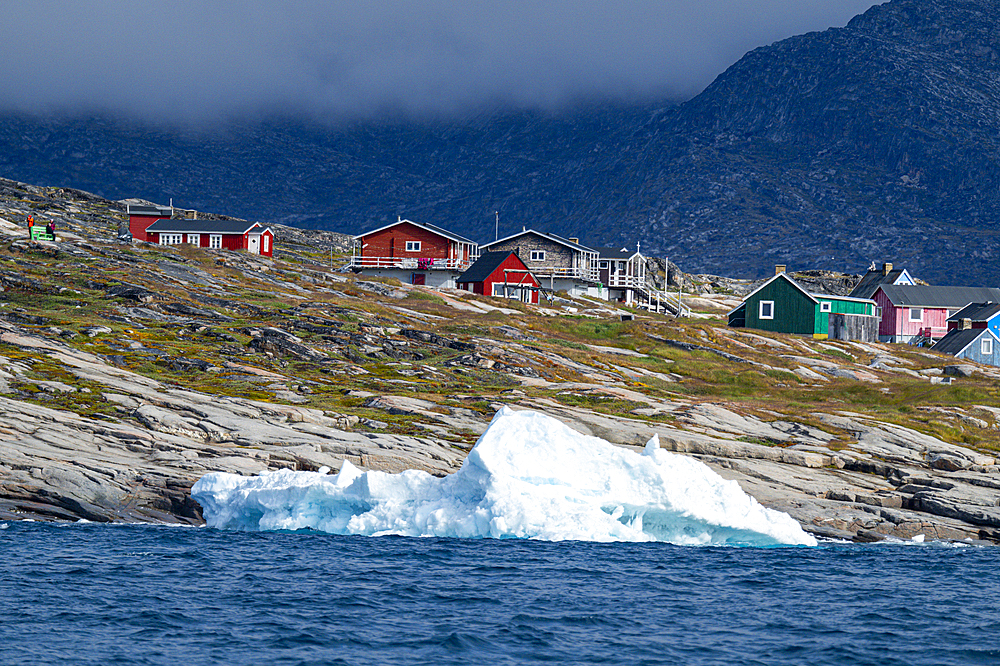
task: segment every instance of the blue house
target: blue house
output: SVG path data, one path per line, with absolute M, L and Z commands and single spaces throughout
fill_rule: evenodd
M 952 330 L 934 345 L 930 350 L 987 365 L 1000 366 L 1000 337 L 989 328 L 957 328 Z

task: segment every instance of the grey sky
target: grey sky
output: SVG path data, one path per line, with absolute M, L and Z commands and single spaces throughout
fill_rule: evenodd
M 533 108 L 558 108 L 581 100 L 606 99 L 690 98 L 750 49 L 799 33 L 841 25 L 878 2 L 867 0 L 525 0 L 479 2 L 475 0 L 355 1 L 290 0 L 240 3 L 185 0 L 165 2 L 5 0 L 0 25 L 0 110 L 112 112 L 161 120 L 193 121 L 284 112 L 353 119 L 388 111 L 415 114 L 445 114 L 496 103 Z

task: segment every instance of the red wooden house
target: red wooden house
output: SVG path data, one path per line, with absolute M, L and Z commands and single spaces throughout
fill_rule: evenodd
M 511 251 L 505 252 L 486 252 L 466 271 L 455 280 L 459 289 L 483 295 L 511 298 L 538 305 L 540 284 L 518 255 Z
M 186 244 L 209 249 L 226 249 L 273 257 L 274 232 L 258 223 L 238 220 L 172 219 L 160 219 L 147 227 L 145 232 L 148 242 L 163 245 L 173 245 Z
M 948 331 L 948 319 L 971 303 L 1000 302 L 1000 289 L 971 287 L 946 287 L 915 285 L 899 285 L 881 284 L 872 298 L 882 311 L 879 329 L 879 340 L 885 342 L 897 342 L 913 344 L 923 344 L 943 338 Z
M 431 224 L 418 223 L 400 218 L 397 222 L 364 233 L 355 237 L 355 252 L 349 267 L 362 274 L 397 278 L 406 283 L 434 286 L 454 287 L 456 277 L 473 263 L 478 255 L 478 243 Z
M 148 241 L 147 228 L 157 221 L 163 219 L 170 219 L 172 216 L 172 208 L 168 207 L 129 204 L 127 207 L 127 214 L 129 218 L 129 232 L 134 240 Z

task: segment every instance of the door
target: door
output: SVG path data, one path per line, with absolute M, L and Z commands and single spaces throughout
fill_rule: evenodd
M 260 234 L 252 234 L 248 236 L 248 253 L 253 254 L 260 254 Z
M 426 274 L 422 273 L 413 273 L 411 276 L 411 283 L 414 285 L 425 285 L 426 279 Z

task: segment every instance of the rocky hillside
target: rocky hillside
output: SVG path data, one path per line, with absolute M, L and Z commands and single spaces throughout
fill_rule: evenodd
M 232 252 L 117 242 L 123 204 L 78 191 L 0 183 L 0 519 L 201 522 L 188 490 L 208 470 L 250 473 L 277 468 L 338 469 L 345 459 L 362 468 L 395 471 L 413 468 L 444 475 L 456 469 L 500 405 L 545 411 L 577 429 L 623 446 L 640 447 L 655 433 L 664 447 L 699 458 L 767 505 L 787 511 L 815 534 L 861 540 L 914 537 L 1000 541 L 998 442 L 1000 431 L 1000 372 L 905 346 L 849 344 L 728 329 L 721 317 L 747 283 L 709 276 L 687 276 L 698 292 L 684 295 L 697 316 L 680 319 L 559 297 L 538 307 L 468 294 L 369 280 L 329 268 L 330 245 L 339 240 L 324 233 L 281 230 L 273 259 Z M 57 242 L 29 242 L 21 221 L 27 213 L 57 222 Z M 838 288 L 844 277 L 813 273 L 815 283 Z
M 762 278 L 775 264 L 858 273 L 872 261 L 890 261 L 935 284 L 1000 285 L 998 165 L 998 4 L 989 0 L 891 0 L 854 19 L 848 26 L 788 39 L 748 53 L 699 96 L 682 104 L 588 108 L 558 116 L 499 111 L 457 121 L 422 124 L 386 121 L 330 128 L 286 118 L 188 133 L 103 118 L 0 117 L 0 174 L 31 182 L 65 183 L 117 199 L 136 196 L 206 210 L 225 210 L 246 219 L 354 233 L 405 216 L 442 225 L 481 241 L 492 240 L 497 210 L 502 234 L 526 225 L 578 237 L 594 245 L 642 242 L 647 253 L 669 257 L 694 271 Z

